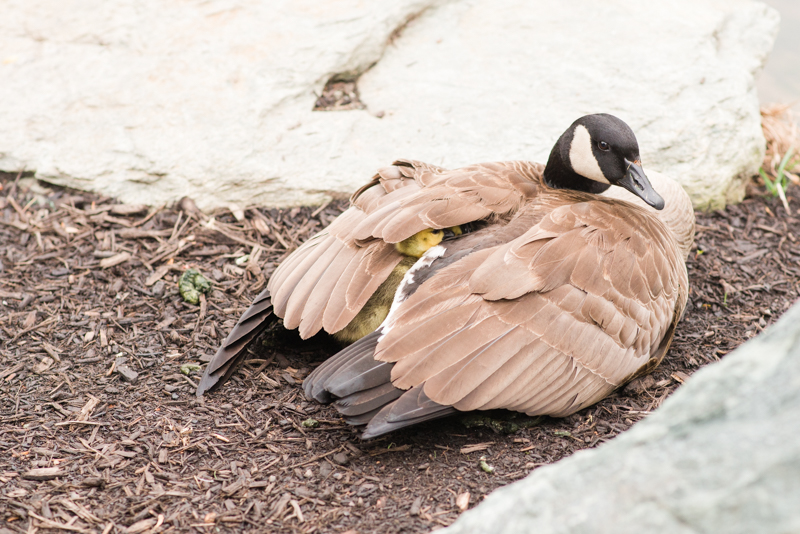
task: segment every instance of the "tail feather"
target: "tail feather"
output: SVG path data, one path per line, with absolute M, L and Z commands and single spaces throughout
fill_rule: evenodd
M 196 394 L 199 398 L 207 391 L 213 391 L 222 385 L 232 376 L 247 354 L 247 348 L 266 328 L 276 320 L 272 307 L 269 290 L 265 289 L 256 298 L 251 306 L 247 309 L 218 350 L 207 367 L 199 383 Z
M 356 426 L 367 426 L 362 437 L 368 439 L 408 426 L 449 415 L 458 411 L 454 408 L 436 403 L 425 394 L 421 384 L 407 391 L 395 387 L 391 381 L 391 369 L 395 364 L 374 360 L 374 352 L 381 334 L 376 331 L 351 345 L 321 364 L 304 382 L 304 390 L 307 396 L 321 402 L 333 402 L 333 406 L 344 416 L 347 423 Z
M 366 355 L 372 355 L 379 336 L 378 332 L 373 332 L 344 349 L 324 362 L 311 373 L 304 381 L 303 385 L 305 394 L 319 402 L 327 403 L 332 400 L 329 388 L 330 379 L 343 367 Z
M 362 435 L 362 439 L 369 439 L 409 426 L 423 422 L 448 416 L 458 412 L 453 406 L 442 405 L 433 401 L 424 393 L 423 385 L 418 385 L 405 392 L 395 401 L 387 405 L 370 419 Z
M 333 404 L 336 409 L 350 421 L 351 418 L 378 410 L 388 403 L 393 401 L 402 395 L 404 391 L 394 387 L 388 382 L 383 385 L 354 393 L 345 397 L 337 399 Z

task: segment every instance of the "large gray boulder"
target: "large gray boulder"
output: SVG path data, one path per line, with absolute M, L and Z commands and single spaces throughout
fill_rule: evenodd
M 0 171 L 28 170 L 53 183 L 95 190 L 130 202 L 163 203 L 189 194 L 205 209 L 230 203 L 282 205 L 319 202 L 333 194 L 350 193 L 381 167 L 402 156 L 449 166 L 501 159 L 545 160 L 556 137 L 578 116 L 592 112 L 611 112 L 628 121 L 638 134 L 646 167 L 668 173 L 682 181 L 698 206 L 718 206 L 742 197 L 743 180 L 756 172 L 764 149 L 754 81 L 770 49 L 779 23 L 777 13 L 756 0 L 677 0 L 662 2 L 574 0 L 570 2 L 515 0 L 320 0 L 265 2 L 238 0 L 166 2 L 155 0 L 13 0 L 4 2 L 0 26 Z M 358 82 L 367 110 L 312 112 L 316 96 L 333 75 L 365 73 Z
M 444 531 L 448 534 L 577 533 L 779 533 L 800 532 L 800 319 L 800 304 L 796 304 L 776 325 L 716 363 L 699 371 L 653 414 L 607 444 L 593 450 L 582 451 L 554 465 L 539 468 L 526 479 L 493 492 L 483 503 L 460 517 L 454 525 Z

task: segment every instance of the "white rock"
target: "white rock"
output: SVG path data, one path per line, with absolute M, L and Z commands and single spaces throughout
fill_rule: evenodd
M 451 166 L 496 159 L 545 159 L 557 135 L 580 114 L 603 111 L 618 114 L 637 131 L 645 165 L 679 178 L 698 205 L 718 205 L 741 196 L 743 179 L 757 171 L 763 147 L 754 81 L 777 32 L 777 12 L 753 0 L 680 0 L 660 2 L 574 0 L 569 3 L 516 0 L 376 0 L 258 1 L 226 0 L 165 3 L 154 0 L 60 1 L 29 0 L 4 2 L 0 32 L 0 171 L 36 170 L 36 177 L 60 184 L 95 190 L 134 203 L 162 203 L 190 195 L 202 210 L 227 205 L 314 203 L 329 195 L 352 192 L 382 166 L 401 156 Z M 378 61 L 360 80 L 361 95 L 369 111 L 311 112 L 317 94 L 334 73 L 361 72 Z M 392 33 L 421 12 L 398 37 Z

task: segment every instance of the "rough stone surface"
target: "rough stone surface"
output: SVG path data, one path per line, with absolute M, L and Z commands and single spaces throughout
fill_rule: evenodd
M 497 491 L 443 532 L 449 534 L 478 533 L 504 534 L 536 532 L 540 534 L 608 532 L 623 533 L 777 533 L 800 532 L 800 517 L 797 506 L 800 501 L 800 428 L 800 304 L 796 304 L 778 323 L 719 362 L 699 371 L 652 415 L 621 436 L 596 449 L 581 452 L 554 465 L 538 469 L 526 479 Z
M 321 201 L 330 193 L 350 193 L 377 169 L 402 156 L 450 166 L 497 159 L 545 159 L 557 135 L 580 114 L 604 111 L 618 114 L 636 130 L 646 166 L 678 177 L 699 206 L 739 199 L 742 178 L 756 172 L 763 147 L 754 80 L 771 46 L 778 24 L 777 12 L 754 0 L 683 0 L 642 3 L 635 0 L 619 0 L 611 3 L 508 0 L 293 1 L 199 0 L 168 4 L 154 0 L 75 1 L 13 0 L 4 4 L 0 35 L 0 171 L 31 170 L 44 180 L 100 191 L 132 203 L 160 203 L 191 195 L 202 210 L 229 203 L 280 205 Z M 316 96 L 333 74 L 365 72 L 358 83 L 367 110 L 312 112 Z

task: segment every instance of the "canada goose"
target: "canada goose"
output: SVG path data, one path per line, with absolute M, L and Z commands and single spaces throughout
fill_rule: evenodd
M 306 339 L 322 329 L 352 344 L 320 365 L 303 383 L 306 394 L 324 403 L 335 399 L 335 407 L 353 424 L 365 425 L 365 439 L 411 424 L 465 410 L 504 408 L 528 413 L 565 416 L 593 404 L 630 379 L 655 367 L 665 355 L 686 302 L 689 283 L 684 262 L 693 237 L 694 218 L 688 198 L 678 185 L 667 226 L 654 214 L 666 204 L 641 170 L 638 145 L 631 129 L 615 116 L 600 114 L 581 117 L 566 130 L 553 147 L 546 166 L 528 162 L 485 163 L 450 171 L 406 159 L 381 170 L 351 198 L 352 205 L 327 228 L 296 249 L 282 264 L 211 360 L 198 387 L 197 396 L 227 380 L 257 334 L 278 317 Z M 614 185 L 629 190 L 651 209 L 598 196 Z

